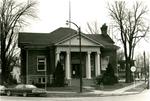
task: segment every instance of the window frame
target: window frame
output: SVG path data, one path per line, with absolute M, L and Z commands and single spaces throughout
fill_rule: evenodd
M 46 71 L 47 63 L 46 56 L 37 56 L 37 71 Z M 38 66 L 39 64 L 39 58 L 44 58 L 44 69 L 43 70 L 39 70 Z

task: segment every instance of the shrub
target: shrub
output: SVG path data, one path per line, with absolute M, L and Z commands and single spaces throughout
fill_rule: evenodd
M 116 83 L 118 83 L 118 78 L 114 75 L 114 71 L 111 65 L 112 64 L 108 64 L 108 68 L 107 66 L 105 73 L 96 77 L 96 84 L 99 85 L 102 83 L 102 84 L 107 85 L 112 85 Z
M 102 82 L 102 77 L 104 76 L 100 75 L 96 77 L 95 80 L 96 85 L 100 85 Z
M 102 83 L 105 85 L 112 85 L 116 83 L 118 83 L 117 77 L 115 76 L 105 75 L 107 76 L 104 75 L 102 79 Z
M 65 79 L 65 75 L 64 72 L 63 67 L 59 61 L 58 61 L 56 69 L 54 73 L 54 81 L 53 85 L 57 87 L 62 87 L 65 85 L 64 81 L 65 81 L 64 77 Z

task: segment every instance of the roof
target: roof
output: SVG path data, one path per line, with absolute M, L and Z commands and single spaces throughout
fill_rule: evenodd
M 19 45 L 20 43 L 27 44 L 49 44 L 50 43 L 49 38 L 48 40 L 49 34 L 47 33 L 31 33 L 21 32 L 23 33 L 19 33 L 19 38 L 18 39 Z
M 19 35 L 18 41 L 19 45 L 23 44 L 34 45 L 51 45 L 57 42 L 58 41 L 62 40 L 63 39 L 68 36 L 70 36 L 77 33 L 76 32 L 76 31 L 72 29 L 68 28 L 59 28 L 54 31 L 50 33 L 36 33 L 24 32 L 20 32 Z
M 100 43 L 103 45 L 104 45 L 105 48 L 112 48 L 110 49 L 114 48 L 112 49 L 118 49 L 119 47 L 115 45 L 114 46 L 114 42 L 109 36 L 109 35 L 104 34 L 106 35 L 100 34 L 86 34 L 87 36 Z
M 77 31 L 73 29 L 69 28 L 67 28 L 61 27 L 57 29 L 52 32 L 48 33 L 33 33 L 21 32 L 20 31 L 18 40 L 19 46 L 26 45 L 47 45 L 45 46 L 49 45 L 53 45 L 58 42 L 63 40 L 76 34 L 77 34 Z M 108 35 L 96 34 L 87 34 L 81 33 L 83 34 L 89 38 L 95 41 L 96 41 L 101 44 L 105 46 L 104 47 L 112 48 L 116 48 L 113 41 Z

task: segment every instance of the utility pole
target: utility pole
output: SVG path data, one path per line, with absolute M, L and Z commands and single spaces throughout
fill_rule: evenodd
M 146 69 L 146 65 L 145 54 L 145 50 L 143 54 L 144 56 L 144 66 L 145 78 L 145 84 L 146 82 L 146 75 L 147 77 Z
M 69 22 L 71 22 L 71 1 L 69 0 Z M 71 23 L 69 23 L 69 28 L 71 28 Z
M 150 61 L 150 58 L 148 58 L 148 82 L 147 89 L 150 89 L 150 63 L 149 65 Z

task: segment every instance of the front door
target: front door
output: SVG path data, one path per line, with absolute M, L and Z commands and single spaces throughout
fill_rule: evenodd
M 79 78 L 80 76 L 80 65 L 78 64 L 72 64 L 72 78 Z

